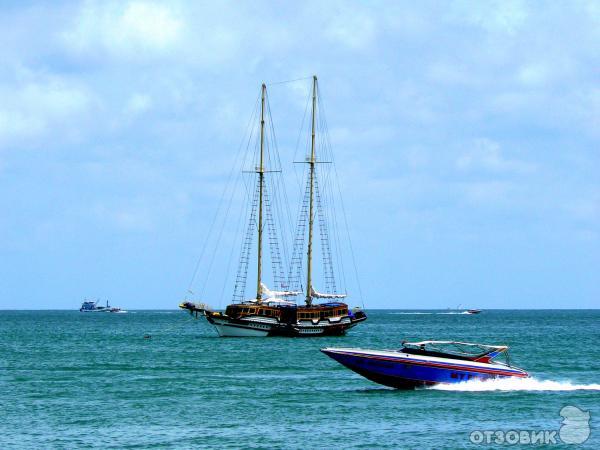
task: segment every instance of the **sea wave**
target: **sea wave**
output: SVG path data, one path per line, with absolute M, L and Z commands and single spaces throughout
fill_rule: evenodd
M 600 390 L 600 384 L 595 383 L 589 384 L 574 384 L 568 381 L 539 380 L 535 378 L 507 378 L 503 379 L 499 379 L 480 381 L 482 380 L 474 380 L 453 384 L 442 384 L 429 387 L 425 389 L 451 391 L 479 392 L 482 391 L 557 391 Z
M 429 312 L 392 312 L 389 314 L 394 315 L 430 315 L 435 313 Z
M 472 315 L 465 311 L 466 312 L 392 312 L 388 314 L 395 315 Z

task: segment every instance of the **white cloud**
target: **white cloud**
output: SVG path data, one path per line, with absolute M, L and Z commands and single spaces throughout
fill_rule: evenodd
M 572 215 L 575 219 L 583 222 L 596 223 L 600 223 L 600 192 L 596 192 L 595 195 L 589 195 L 585 198 L 570 199 L 568 203 L 565 206 L 565 210 Z
M 595 33 L 598 36 L 600 36 L 600 3 L 596 1 L 592 0 L 587 0 L 583 5 L 583 9 L 584 13 L 590 20 L 595 26 L 591 31 Z
M 125 56 L 134 56 L 138 53 L 146 54 L 154 52 L 160 53 L 168 50 L 178 43 L 183 27 L 183 22 L 173 8 L 161 3 L 135 1 L 126 3 L 120 2 L 99 2 L 89 1 L 84 4 L 76 17 L 74 27 L 62 33 L 62 37 L 67 46 L 76 52 L 83 53 L 101 49 L 110 54 Z
M 92 216 L 101 222 L 115 229 L 125 231 L 135 231 L 140 232 L 152 230 L 154 227 L 154 218 L 151 209 L 144 205 L 134 201 L 128 200 L 120 203 L 130 203 L 117 205 L 97 204 L 91 208 Z
M 428 78 L 437 83 L 440 83 L 454 85 L 473 85 L 475 76 L 467 70 L 467 68 L 458 63 L 444 62 L 436 62 L 429 67 L 427 71 Z
M 485 138 L 475 139 L 471 146 L 462 153 L 456 160 L 456 167 L 463 171 L 476 171 L 481 170 L 497 172 L 525 173 L 530 172 L 534 169 L 533 165 L 519 160 L 506 158 L 502 153 L 500 145 L 495 141 Z
M 531 57 L 523 64 L 517 68 L 516 79 L 522 86 L 539 88 L 548 87 L 555 85 L 563 89 L 566 83 L 572 82 L 575 80 L 580 80 L 582 76 L 581 69 L 570 55 L 560 54 L 552 54 L 537 58 Z
M 585 98 L 583 103 L 587 107 L 586 110 L 587 113 L 584 118 L 590 129 L 595 136 L 600 136 L 600 88 L 592 88 L 588 94 L 587 98 Z
M 53 130 L 60 129 L 66 132 L 76 130 L 80 120 L 93 104 L 93 97 L 86 88 L 71 81 L 59 77 L 29 76 L 25 79 L 14 81 L 0 86 L 0 96 L 3 100 L 0 106 L 0 143 L 21 139 L 35 138 Z
M 326 34 L 332 39 L 353 50 L 358 50 L 371 47 L 377 33 L 377 25 L 372 17 L 366 9 L 351 8 L 349 3 L 345 3 L 337 8 L 326 30 Z
M 483 2 L 462 1 L 454 4 L 453 18 L 478 26 L 490 32 L 495 32 L 502 33 L 506 35 L 513 35 L 522 29 L 528 17 L 528 13 L 525 4 L 519 0 L 496 0 Z
M 465 183 L 462 187 L 462 191 L 467 202 L 471 204 L 489 206 L 495 204 L 507 202 L 509 194 L 513 191 L 511 183 L 500 181 L 482 181 L 478 182 Z
M 152 99 L 148 94 L 134 93 L 128 100 L 125 108 L 125 112 L 133 116 L 145 113 L 152 107 Z
M 162 50 L 168 47 L 176 41 L 180 32 L 182 23 L 174 14 L 171 10 L 161 5 L 155 5 L 147 3 L 137 2 L 133 2 L 128 4 L 120 19 L 116 29 L 117 37 L 123 40 L 129 39 L 137 43 L 142 46 L 148 46 Z
M 143 64 L 152 69 L 163 70 L 157 64 L 173 64 L 167 68 L 186 69 L 197 66 L 212 68 L 232 61 L 238 71 L 240 66 L 253 67 L 263 60 L 265 54 L 288 45 L 288 27 L 268 16 L 257 16 L 254 5 L 241 3 L 165 2 L 138 0 L 123 2 L 110 0 L 102 1 L 89 0 L 81 5 L 71 20 L 58 35 L 62 52 L 76 62 L 90 67 L 96 63 L 106 67 L 121 63 L 128 65 Z
M 517 76 L 518 81 L 525 85 L 532 86 L 536 86 L 545 84 L 549 77 L 549 73 L 546 67 L 542 64 L 527 64 L 519 69 Z

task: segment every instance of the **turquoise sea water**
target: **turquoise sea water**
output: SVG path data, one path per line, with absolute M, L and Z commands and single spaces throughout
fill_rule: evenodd
M 600 311 L 486 311 L 478 316 L 377 310 L 369 312 L 369 320 L 343 337 L 294 339 L 286 338 L 218 338 L 211 326 L 180 311 L 135 311 L 124 314 L 90 314 L 62 311 L 0 311 L 0 448 L 284 448 L 490 448 L 469 442 L 473 430 L 558 430 L 561 424 L 560 409 L 568 404 L 591 412 L 591 435 L 584 447 L 600 449 Z M 445 390 L 396 391 L 373 383 L 347 370 L 318 351 L 324 346 L 353 346 L 367 348 L 398 348 L 402 339 L 448 339 L 510 345 L 512 361 L 535 377 L 518 386 L 495 386 L 508 390 L 498 391 L 471 385 Z

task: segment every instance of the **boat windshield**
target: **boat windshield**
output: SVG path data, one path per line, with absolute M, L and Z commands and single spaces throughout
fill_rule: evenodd
M 450 341 L 423 341 L 421 342 L 403 342 L 401 351 L 410 354 L 418 354 L 426 356 L 451 357 L 451 358 L 485 362 L 489 362 L 502 354 L 504 356 L 505 364 L 509 365 L 508 355 L 507 353 L 508 347 L 504 346 L 495 346 L 480 344 Z M 500 361 L 493 361 L 498 362 L 503 363 Z

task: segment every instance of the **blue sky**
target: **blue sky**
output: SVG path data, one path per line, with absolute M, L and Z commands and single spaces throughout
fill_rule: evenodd
M 101 297 L 127 308 L 174 308 L 184 294 L 262 81 L 271 82 L 318 74 L 359 269 L 365 307 L 442 308 L 459 304 L 484 308 L 599 307 L 600 292 L 600 46 L 600 2 L 522 2 L 509 0 L 481 2 L 81 2 L 3 2 L 0 14 L 0 308 L 77 308 L 83 297 Z M 291 163 L 308 84 L 274 85 L 270 93 L 282 160 Z M 209 281 L 221 287 L 224 275 L 216 270 Z M 361 303 L 355 291 L 349 303 Z

